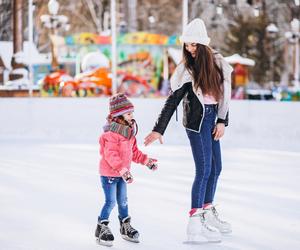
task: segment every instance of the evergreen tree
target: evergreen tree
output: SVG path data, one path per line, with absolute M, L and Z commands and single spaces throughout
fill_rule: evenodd
M 249 69 L 251 75 L 254 81 L 262 85 L 268 82 L 279 81 L 282 68 L 283 59 L 282 58 L 283 55 L 281 46 L 275 46 L 279 38 L 279 34 L 273 33 L 268 33 L 266 29 L 270 23 L 266 14 L 263 14 L 258 17 L 250 17 L 246 18 L 241 15 L 238 15 L 230 27 L 225 40 L 227 47 L 226 52 L 229 54 L 238 53 L 243 56 L 251 58 L 256 62 L 255 66 Z

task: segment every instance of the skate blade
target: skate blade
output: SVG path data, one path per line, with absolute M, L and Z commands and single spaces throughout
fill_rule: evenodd
M 211 243 L 219 243 L 223 241 L 220 239 L 208 239 L 208 242 Z
M 228 235 L 232 233 L 232 230 L 224 230 L 219 232 L 222 234 L 227 235 Z
M 202 235 L 197 235 L 195 236 L 188 236 L 187 241 L 184 241 L 183 244 L 188 244 L 195 245 L 211 243 L 220 243 L 221 241 L 221 239 L 219 238 L 209 238 L 205 237 Z
M 122 235 L 122 238 L 125 240 L 136 243 L 139 243 L 139 239 L 137 238 L 131 238 L 126 235 Z
M 183 241 L 183 244 L 192 245 L 203 245 L 211 243 L 221 243 L 221 240 L 209 240 L 201 241 L 193 240 L 195 241 L 190 241 L 186 240 L 188 241 Z
M 96 238 L 96 242 L 100 245 L 107 246 L 108 247 L 112 247 L 113 245 L 113 241 L 104 241 L 100 239 Z
M 205 241 L 183 241 L 183 244 L 192 245 L 203 245 L 209 243 L 207 241 L 203 242 Z

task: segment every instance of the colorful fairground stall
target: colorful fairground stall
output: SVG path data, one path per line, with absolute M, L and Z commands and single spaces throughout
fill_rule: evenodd
M 232 98 L 235 99 L 245 99 L 245 89 L 249 81 L 249 75 L 248 68 L 253 66 L 255 65 L 255 61 L 251 59 L 243 57 L 238 54 L 234 54 L 234 55 L 226 57 L 225 56 L 225 60 L 233 66 L 234 70 L 233 69 L 232 80 L 232 87 L 233 91 L 232 92 Z
M 111 36 L 101 36 L 90 33 L 82 33 L 76 35 L 65 37 L 53 37 L 53 42 L 57 48 L 58 53 L 62 57 L 73 59 L 74 63 L 74 74 L 62 68 L 47 75 L 39 81 L 42 96 L 106 96 L 111 94 L 112 81 L 111 76 Z M 180 45 L 177 36 L 170 37 L 163 35 L 141 32 L 119 35 L 117 41 L 117 91 L 121 91 L 126 93 L 131 96 L 157 96 L 167 94 L 169 74 L 172 70 L 172 61 L 168 55 L 168 48 L 179 48 Z

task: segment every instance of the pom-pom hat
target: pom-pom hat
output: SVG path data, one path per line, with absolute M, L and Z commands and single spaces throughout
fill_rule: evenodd
M 126 96 L 125 94 L 120 94 L 120 93 L 111 97 L 109 101 L 109 105 L 110 113 L 111 117 L 116 117 L 122 115 L 126 114 L 124 113 L 132 112 L 134 111 L 134 107 L 133 105 Z

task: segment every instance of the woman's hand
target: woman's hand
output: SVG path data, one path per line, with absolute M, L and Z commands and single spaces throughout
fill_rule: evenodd
M 217 123 L 214 129 L 212 134 L 214 135 L 214 140 L 218 140 L 224 135 L 225 129 L 225 124 L 221 123 Z
M 146 146 L 150 144 L 156 140 L 159 139 L 160 143 L 163 144 L 162 137 L 163 136 L 159 133 L 154 131 L 152 132 L 147 136 L 145 137 L 144 141 L 144 145 Z

